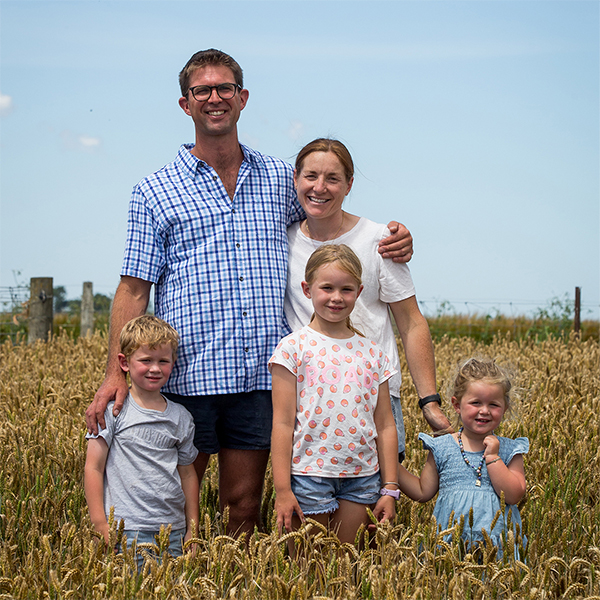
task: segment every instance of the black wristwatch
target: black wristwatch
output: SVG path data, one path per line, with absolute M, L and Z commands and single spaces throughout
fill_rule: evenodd
M 421 410 L 425 407 L 424 406 L 432 402 L 436 402 L 440 407 L 441 405 L 441 400 L 440 395 L 436 393 L 437 394 L 430 395 L 425 397 L 421 399 L 419 399 L 418 405 Z

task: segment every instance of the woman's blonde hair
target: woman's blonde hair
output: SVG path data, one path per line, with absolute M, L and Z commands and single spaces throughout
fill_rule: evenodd
M 362 265 L 360 260 L 351 248 L 344 244 L 324 244 L 312 253 L 307 262 L 305 269 L 305 280 L 308 285 L 312 285 L 320 268 L 326 265 L 334 263 L 343 271 L 351 276 L 357 283 L 359 287 L 362 285 Z M 349 316 L 346 319 L 346 326 L 352 331 L 365 338 L 363 333 L 354 327 Z M 311 317 L 311 321 L 314 319 L 315 313 Z

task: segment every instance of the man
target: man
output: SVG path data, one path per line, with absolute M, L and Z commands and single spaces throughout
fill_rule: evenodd
M 127 242 L 120 283 L 113 299 L 106 377 L 85 415 L 90 432 L 104 425 L 103 413 L 109 401 L 115 399 L 114 414 L 120 410 L 128 388 L 117 360 L 119 333 L 125 323 L 147 310 L 151 287 L 155 283 L 155 313 L 177 329 L 181 338 L 178 361 L 165 391 L 170 398 L 183 404 L 193 415 L 196 425 L 195 444 L 200 452 L 194 466 L 201 480 L 212 452 L 219 455 L 219 486 L 221 507 L 229 506 L 229 532 L 251 531 L 259 524 L 262 489 L 269 453 L 272 412 L 267 361 L 280 338 L 287 332 L 283 323 L 283 303 L 287 271 L 287 226 L 304 217 L 294 192 L 292 167 L 278 159 L 261 154 L 238 143 L 237 122 L 250 94 L 243 86 L 242 70 L 230 56 L 213 49 L 194 54 L 180 74 L 181 108 L 195 123 L 195 144 L 182 146 L 174 162 L 143 180 L 134 188 L 129 211 Z M 412 254 L 412 238 L 404 227 L 388 240 L 387 253 L 406 261 Z

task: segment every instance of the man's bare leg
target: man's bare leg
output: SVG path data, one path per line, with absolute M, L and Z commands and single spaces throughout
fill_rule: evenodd
M 231 535 L 239 535 L 244 532 L 253 533 L 255 526 L 260 527 L 260 514 L 262 499 L 262 494 L 269 454 L 269 450 L 250 450 L 228 449 L 222 448 L 219 454 L 219 490 L 221 511 L 225 506 L 229 506 L 229 519 L 227 533 Z
M 193 464 L 197 474 L 200 487 L 200 491 L 202 488 L 202 479 L 207 467 L 211 455 L 205 453 L 199 452 Z

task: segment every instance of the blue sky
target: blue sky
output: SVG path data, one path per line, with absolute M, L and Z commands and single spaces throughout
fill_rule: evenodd
M 416 242 L 411 268 L 423 310 L 431 313 L 444 300 L 458 312 L 523 314 L 581 287 L 585 317 L 598 318 L 600 301 L 599 188 L 599 3 L 594 1 L 315 1 L 58 1 L 0 0 L 0 287 L 37 276 L 50 276 L 73 297 L 81 296 L 82 281 L 93 281 L 94 291 L 112 295 L 117 285 L 125 237 L 127 206 L 132 187 L 143 177 L 173 159 L 181 143 L 194 141 L 192 122 L 179 107 L 178 73 L 193 52 L 214 46 L 231 54 L 242 66 L 250 98 L 239 124 L 240 140 L 262 151 L 292 161 L 299 148 L 316 137 L 328 135 L 341 139 L 353 153 L 358 175 L 345 209 L 383 223 L 395 218 L 410 227 Z

